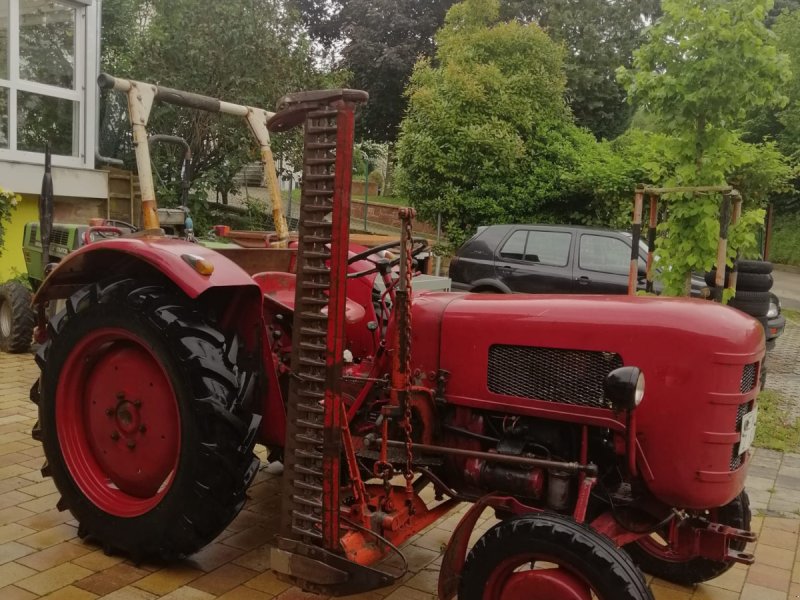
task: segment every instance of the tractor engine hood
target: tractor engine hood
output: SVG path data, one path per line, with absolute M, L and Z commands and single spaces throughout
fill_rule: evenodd
M 750 410 L 758 390 L 757 378 L 764 353 L 764 331 L 756 320 L 734 309 L 704 300 L 668 298 L 611 296 L 502 295 L 422 293 L 415 298 L 412 356 L 415 369 L 431 382 L 444 373 L 446 384 L 440 387 L 447 404 L 582 423 L 617 430 L 625 427 L 623 417 L 612 412 L 603 397 L 602 383 L 608 372 L 619 366 L 639 366 L 646 378 L 644 401 L 636 411 L 641 472 L 652 492 L 666 503 L 691 509 L 725 504 L 740 491 L 748 453 L 737 454 L 742 414 Z

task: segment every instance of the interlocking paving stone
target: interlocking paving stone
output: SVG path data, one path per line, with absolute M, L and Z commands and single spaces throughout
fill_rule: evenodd
M 249 493 L 249 500 L 244 510 L 216 541 L 191 557 L 171 565 L 133 565 L 122 556 L 107 556 L 95 545 L 77 539 L 73 516 L 55 509 L 58 494 L 50 481 L 39 473 L 42 463 L 40 446 L 28 438 L 37 410 L 28 400 L 29 385 L 38 374 L 31 356 L 0 355 L 0 378 L 14 366 L 15 381 L 0 386 L 0 600 L 32 600 L 36 598 L 126 600 L 182 599 L 191 600 L 323 600 L 280 581 L 269 568 L 271 544 L 278 525 L 276 511 L 280 501 L 280 478 L 261 471 Z M 800 534 L 800 454 L 786 454 L 757 448 L 752 455 L 749 486 L 753 507 L 765 516 L 753 518 L 753 529 L 761 532 L 761 540 L 753 547 L 759 562 L 750 568 L 738 564 L 719 578 L 689 589 L 653 578 L 652 587 L 656 600 L 795 600 L 800 597 L 800 556 L 797 551 Z M 347 600 L 434 600 L 442 548 L 466 508 L 461 508 L 412 539 L 404 548 L 412 570 L 397 584 Z M 489 510 L 479 522 L 478 531 L 486 531 L 495 521 Z

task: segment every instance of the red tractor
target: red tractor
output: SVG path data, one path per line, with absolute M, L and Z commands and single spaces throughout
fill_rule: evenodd
M 42 440 L 47 460 L 42 474 L 52 476 L 61 494 L 60 509 L 69 509 L 79 522 L 79 534 L 136 559 L 172 559 L 195 552 L 216 537 L 238 514 L 259 463 L 252 450 L 258 442 L 284 461 L 281 531 L 272 555 L 272 570 L 305 589 L 331 595 L 356 593 L 391 584 L 403 575 L 401 544 L 463 502 L 474 503 L 455 530 L 442 560 L 439 593 L 441 599 L 636 600 L 653 598 L 638 567 L 668 580 L 686 584 L 717 577 L 737 562 L 752 563 L 744 544 L 754 539 L 744 484 L 754 430 L 765 335 L 757 322 L 738 311 L 700 300 L 641 297 L 478 295 L 412 291 L 416 255 L 424 246 L 411 239 L 411 210 L 402 211 L 404 230 L 390 257 L 375 249 L 353 252 L 347 243 L 354 111 L 367 94 L 349 89 L 286 95 L 275 114 L 264 113 L 270 132 L 304 125 L 303 187 L 295 273 L 266 272 L 251 276 L 227 258 L 201 246 L 160 234 L 152 196 L 144 198 L 145 232 L 91 243 L 66 257 L 37 292 L 36 303 L 66 297 L 66 309 L 40 327 L 40 379 L 32 395 L 40 410 L 34 437 Z M 144 96 L 190 107 L 248 115 L 249 109 L 207 98 L 105 76 L 100 82 L 128 92 L 135 126 L 147 122 L 133 105 Z M 487 507 L 501 519 L 467 552 L 474 525 Z M 145 152 L 146 138 L 136 135 L 137 152 Z M 139 161 L 140 175 L 147 175 L 150 164 Z

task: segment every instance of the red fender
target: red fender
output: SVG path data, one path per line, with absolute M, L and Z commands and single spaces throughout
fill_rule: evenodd
M 140 237 L 122 237 L 99 241 L 82 247 L 65 257 L 39 288 L 34 298 L 34 303 L 42 302 L 50 299 L 67 297 L 79 288 L 112 275 L 129 273 L 133 275 L 148 270 L 159 272 L 173 282 L 190 298 L 196 298 L 211 288 L 251 286 L 254 294 L 258 294 L 258 286 L 246 272 L 229 259 L 212 250 L 196 244 L 177 239 L 160 236 L 144 236 Z M 200 257 L 210 262 L 215 267 L 211 275 L 201 275 L 184 259 L 185 255 Z
M 541 510 L 521 503 L 513 497 L 493 494 L 489 494 L 476 501 L 464 515 L 453 532 L 442 558 L 438 583 L 438 594 L 439 600 L 450 600 L 457 595 L 459 583 L 469 547 L 469 541 L 472 533 L 481 515 L 487 507 L 498 509 L 518 515 L 542 512 Z

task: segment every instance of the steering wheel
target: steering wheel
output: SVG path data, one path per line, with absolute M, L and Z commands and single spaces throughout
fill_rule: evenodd
M 401 243 L 399 239 L 367 249 L 348 258 L 348 266 L 363 260 L 365 260 L 371 263 L 375 266 L 362 271 L 353 273 L 348 273 L 347 278 L 355 278 L 365 276 L 376 272 L 381 268 L 390 269 L 399 264 L 401 258 L 399 254 L 387 263 L 381 263 L 370 257 L 378 253 L 394 248 L 400 248 Z M 428 241 L 424 238 L 412 238 L 412 246 L 411 253 L 412 257 L 416 256 L 429 248 Z
M 104 225 L 116 227 L 122 229 L 129 229 L 131 233 L 136 233 L 139 229 L 134 225 L 124 221 L 112 219 L 105 219 Z
M 124 232 L 118 227 L 103 225 L 105 226 L 94 226 L 90 227 L 85 231 L 83 233 L 83 244 L 88 245 L 94 242 L 95 240 L 94 236 L 97 235 L 102 238 L 116 237 L 120 237 L 124 235 Z

